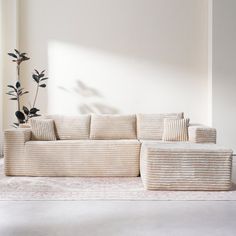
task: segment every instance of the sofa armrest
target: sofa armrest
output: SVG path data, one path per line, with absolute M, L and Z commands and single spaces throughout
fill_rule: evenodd
M 25 154 L 24 156 L 25 143 L 31 139 L 31 129 L 29 128 L 16 128 L 18 129 L 13 129 L 5 130 L 4 133 L 4 164 L 5 174 L 7 175 L 11 175 L 11 170 L 17 168 L 17 164 L 22 161 L 22 165 L 24 164 Z
M 207 127 L 209 126 L 199 125 L 190 125 L 188 129 L 189 133 L 189 140 L 190 142 L 199 143 L 216 143 L 216 135 L 217 133 L 215 128 Z

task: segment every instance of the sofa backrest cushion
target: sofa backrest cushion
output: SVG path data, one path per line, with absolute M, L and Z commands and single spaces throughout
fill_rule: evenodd
M 74 140 L 85 139 L 89 139 L 90 121 L 91 116 L 89 115 L 66 116 L 63 115 L 47 115 L 44 117 L 54 120 L 57 138 L 61 140 Z
M 181 119 L 184 117 L 183 113 L 165 113 L 161 114 L 137 114 L 137 135 L 138 139 L 153 140 L 161 140 L 162 138 L 164 127 L 164 119 L 167 118 L 177 118 Z
M 137 138 L 136 133 L 136 116 L 134 115 L 92 115 L 91 117 L 90 138 L 93 139 L 135 139 Z

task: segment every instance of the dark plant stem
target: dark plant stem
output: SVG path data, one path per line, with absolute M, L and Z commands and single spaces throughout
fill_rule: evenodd
M 37 99 L 39 88 L 39 84 L 37 84 L 37 87 L 35 96 L 33 104 L 33 105 L 32 109 L 33 107 L 34 109 L 35 105 Z
M 20 82 L 20 64 L 17 64 L 17 81 Z M 20 111 L 20 98 L 21 97 L 17 96 L 18 107 L 18 111 Z
M 17 79 L 20 83 L 20 64 L 17 64 Z
M 25 121 L 26 125 L 27 124 L 29 119 L 29 115 L 27 115 Z

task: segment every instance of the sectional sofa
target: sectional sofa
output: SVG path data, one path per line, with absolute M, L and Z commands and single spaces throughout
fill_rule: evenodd
M 128 176 L 137 177 L 141 175 L 145 188 L 152 190 L 166 189 L 190 190 L 226 190 L 231 188 L 232 150 L 220 147 L 216 144 L 216 130 L 207 126 L 197 125 L 188 125 L 188 141 L 182 142 L 167 142 L 162 140 L 164 125 L 164 119 L 183 119 L 184 113 L 169 113 L 166 114 L 109 115 L 84 115 L 72 116 L 48 115 L 42 118 L 53 120 L 55 128 L 56 141 L 44 141 L 34 140 L 31 128 L 20 128 L 5 131 L 5 146 L 4 150 L 5 174 L 9 176 L 96 176 L 104 177 L 111 176 Z

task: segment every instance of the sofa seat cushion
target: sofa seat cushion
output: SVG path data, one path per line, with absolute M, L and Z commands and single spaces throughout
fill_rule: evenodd
M 150 139 L 157 140 L 161 140 L 162 138 L 164 127 L 164 119 L 167 118 L 182 119 L 183 117 L 183 113 L 165 113 L 161 114 L 137 114 L 137 135 L 138 139 L 145 139 L 149 140 Z
M 26 175 L 39 176 L 139 176 L 140 142 L 137 140 L 60 140 L 58 141 L 51 141 L 47 142 L 37 141 L 30 141 L 25 143 L 25 153 L 27 161 L 26 162 L 27 168 Z
M 57 138 L 61 140 L 70 140 L 87 139 L 89 138 L 90 120 L 90 115 L 80 115 L 74 116 L 54 115 L 46 115 L 45 118 L 53 119 L 54 120 Z
M 93 139 L 136 139 L 136 116 L 134 115 L 92 115 L 91 119 L 91 123 L 90 138 Z

